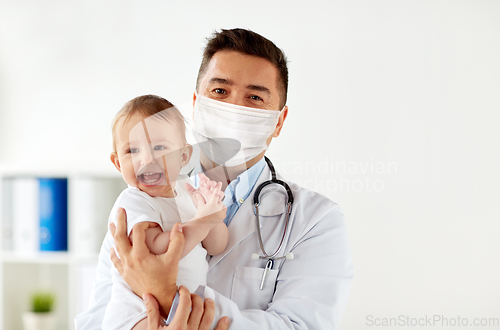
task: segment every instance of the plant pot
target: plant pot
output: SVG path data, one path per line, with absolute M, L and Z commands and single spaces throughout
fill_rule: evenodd
M 56 327 L 56 320 L 57 322 L 56 316 L 53 312 L 43 313 L 25 312 L 23 315 L 23 325 L 25 330 L 54 330 Z

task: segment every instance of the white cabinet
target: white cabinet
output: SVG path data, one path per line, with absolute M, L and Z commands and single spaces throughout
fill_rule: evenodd
M 119 174 L 101 173 L 63 173 L 0 171 L 0 228 L 1 232 L 0 275 L 0 330 L 22 330 L 21 316 L 23 312 L 29 310 L 29 295 L 36 290 L 43 289 L 52 290 L 56 295 L 55 311 L 58 319 L 58 330 L 74 329 L 74 316 L 86 309 L 94 277 L 99 247 L 106 232 L 108 216 L 115 199 L 126 186 Z M 18 217 L 13 216 L 12 183 L 19 178 L 63 177 L 68 179 L 68 251 L 60 252 L 32 251 L 22 251 L 16 250 L 12 240 L 19 223 Z M 34 206 L 26 205 L 27 209 Z

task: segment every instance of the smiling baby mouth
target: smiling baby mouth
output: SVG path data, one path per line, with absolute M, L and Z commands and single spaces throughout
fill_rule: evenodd
M 139 181 L 143 184 L 146 185 L 155 185 L 159 184 L 162 180 L 164 174 L 163 173 L 151 172 L 146 172 L 148 173 L 144 173 L 138 176 Z

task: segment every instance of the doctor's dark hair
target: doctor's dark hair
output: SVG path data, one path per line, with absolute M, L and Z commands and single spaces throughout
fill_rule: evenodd
M 228 30 L 223 29 L 219 32 L 214 32 L 211 38 L 207 38 L 207 44 L 204 50 L 202 62 L 199 69 L 196 86 L 196 90 L 198 90 L 199 85 L 207 69 L 208 65 L 214 54 L 220 51 L 228 50 L 237 51 L 245 54 L 257 56 L 268 60 L 278 69 L 278 89 L 280 93 L 280 104 L 281 108 L 286 104 L 288 85 L 288 75 L 287 60 L 283 51 L 276 46 L 273 42 L 258 34 L 250 30 L 237 28 Z
M 185 133 L 185 119 L 178 109 L 169 101 L 159 96 L 153 95 L 144 95 L 135 98 L 129 101 L 118 111 L 113 120 L 112 123 L 113 151 L 116 151 L 116 132 L 118 124 L 121 118 L 124 118 L 122 125 L 128 121 L 133 114 L 140 114 L 146 118 L 152 116 L 166 121 L 172 124 L 178 129 L 178 133 L 182 135 L 183 142 L 186 142 Z

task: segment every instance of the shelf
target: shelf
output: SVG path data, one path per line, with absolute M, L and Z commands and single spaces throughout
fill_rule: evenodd
M 2 175 L 7 177 L 12 176 L 19 177 L 17 176 L 50 177 L 66 177 L 85 176 L 109 178 L 117 178 L 121 179 L 121 175 L 108 160 L 105 162 L 96 164 L 94 163 L 73 163 L 55 164 L 51 163 L 45 165 L 37 163 L 22 164 L 5 162 L 0 162 L 0 172 Z
M 56 293 L 57 301 L 56 311 L 58 324 L 55 330 L 63 330 L 74 329 L 74 317 L 87 309 L 97 266 L 99 249 L 106 232 L 109 213 L 117 197 L 126 186 L 119 173 L 113 168 L 112 172 L 102 171 L 89 167 L 82 169 L 68 167 L 64 169 L 36 167 L 38 168 L 7 166 L 0 162 L 0 330 L 22 330 L 22 325 L 20 321 L 22 313 L 29 309 L 29 297 L 35 290 L 48 289 Z M 66 178 L 68 186 L 68 215 L 67 219 L 68 251 L 40 251 L 36 244 L 22 244 L 19 233 L 26 228 L 32 228 L 29 234 L 38 232 L 39 225 L 24 216 L 23 210 L 38 210 L 40 200 L 35 198 L 29 199 L 29 188 L 24 194 L 14 189 L 15 185 L 25 179 L 36 179 L 45 177 L 56 178 Z
M 5 251 L 0 253 L 0 261 L 4 263 L 17 263 L 40 264 L 68 264 L 74 262 L 98 261 L 98 254 L 80 255 L 75 255 L 68 252 L 58 252 L 42 251 L 35 253 L 27 253 L 7 252 Z

